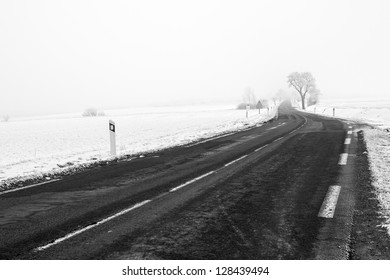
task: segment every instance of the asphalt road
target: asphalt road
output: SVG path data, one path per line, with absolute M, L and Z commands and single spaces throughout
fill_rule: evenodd
M 256 128 L 203 142 L 195 145 L 174 148 L 136 159 L 98 167 L 65 177 L 58 181 L 0 195 L 0 259 L 349 259 L 351 254 L 351 229 L 356 197 L 355 161 L 357 138 L 348 125 L 340 121 L 299 112 L 284 104 L 279 108 L 279 118 Z M 339 186 L 339 192 L 335 206 L 327 206 L 332 218 L 319 215 L 331 186 Z M 341 163 L 342 153 L 347 153 L 347 162 Z M 350 138 L 351 142 L 346 144 L 345 138 Z

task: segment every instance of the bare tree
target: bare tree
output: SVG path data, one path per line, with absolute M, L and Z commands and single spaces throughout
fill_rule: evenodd
M 292 72 L 288 77 L 288 83 L 289 87 L 293 87 L 299 94 L 301 98 L 302 105 L 302 109 L 306 109 L 305 102 L 306 96 L 311 93 L 317 91 L 314 77 L 312 75 L 310 72 L 301 72 L 303 73 L 296 72 Z
M 251 107 L 256 105 L 256 98 L 253 89 L 250 87 L 246 87 L 244 91 L 243 98 L 244 103 L 251 105 Z

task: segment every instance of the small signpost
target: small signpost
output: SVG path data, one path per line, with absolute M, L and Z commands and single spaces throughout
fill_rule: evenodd
M 116 144 L 115 127 L 115 122 L 111 120 L 109 120 L 109 124 L 110 142 L 110 148 L 111 156 L 116 156 Z
M 250 106 L 248 103 L 246 106 L 246 118 L 248 118 L 249 114 Z

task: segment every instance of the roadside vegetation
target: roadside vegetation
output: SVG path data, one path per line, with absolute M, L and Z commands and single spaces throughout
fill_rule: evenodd
M 10 116 L 8 115 L 4 115 L 2 118 L 2 122 L 8 122 L 10 118 Z
M 365 138 L 368 154 L 370 169 L 372 177 L 372 183 L 374 187 L 376 197 L 380 207 L 380 215 L 384 218 L 385 222 L 381 226 L 385 227 L 390 236 L 390 134 L 383 130 L 366 128 L 364 131 Z
M 84 117 L 90 117 L 105 116 L 105 113 L 103 111 L 99 111 L 95 108 L 89 108 L 85 110 L 82 115 Z
M 320 93 L 316 86 L 316 82 L 313 76 L 310 72 L 303 72 L 301 73 L 297 72 L 293 72 L 288 76 L 288 80 L 287 82 L 290 87 L 294 88 L 299 95 L 301 100 L 302 108 L 304 111 L 306 108 L 306 101 L 309 106 L 317 103 L 319 98 Z

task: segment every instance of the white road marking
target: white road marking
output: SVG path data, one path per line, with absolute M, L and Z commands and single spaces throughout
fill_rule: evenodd
M 173 192 L 184 187 L 201 179 L 214 173 L 216 172 L 214 171 L 210 171 L 212 172 L 209 172 L 198 177 L 186 182 L 187 183 L 184 183 L 176 187 L 171 189 L 169 192 Z
M 348 157 L 348 153 L 342 153 L 341 155 L 340 153 L 340 158 L 338 164 L 339 165 L 346 165 L 347 163 Z
M 277 125 L 276 127 L 272 127 L 265 130 L 272 130 L 277 128 Z
M 184 147 L 190 147 L 195 146 L 199 144 L 208 142 L 212 140 L 218 139 L 223 137 L 232 135 L 236 133 L 237 132 L 231 132 L 233 133 L 229 133 L 225 134 L 210 138 L 206 139 L 202 141 L 187 145 Z
M 140 207 L 152 201 L 153 200 L 146 200 L 133 206 L 120 212 L 116 213 L 116 214 L 109 217 L 101 220 L 96 223 L 83 228 L 72 232 L 66 235 L 65 236 L 55 240 L 52 242 L 45 245 L 37 248 L 33 251 L 41 251 L 49 248 L 64 241 L 82 233 L 100 225 L 127 213 Z
M 350 130 L 346 133 L 349 135 L 353 134 L 352 133 L 352 131 Z
M 351 138 L 346 138 L 344 143 L 345 145 L 349 145 L 351 142 Z
M 340 186 L 336 185 L 332 186 L 330 186 L 327 193 L 322 205 L 318 214 L 318 217 L 327 218 L 333 218 L 337 203 L 341 188 Z
M 272 142 L 272 143 L 276 142 L 284 138 L 282 137 L 281 137 L 273 141 Z
M 62 179 L 55 179 L 53 180 L 52 180 L 31 185 L 19 188 L 8 190 L 0 193 L 0 196 L 5 194 L 18 191 L 31 188 L 35 187 L 40 186 L 54 182 L 60 181 Z
M 259 151 L 259 150 L 263 149 L 269 145 L 270 144 L 267 144 L 255 150 L 255 152 Z M 225 164 L 225 166 L 226 166 L 226 165 Z
M 226 167 L 238 161 L 243 159 L 244 158 L 248 156 L 249 155 L 245 155 L 228 163 L 223 166 Z
M 352 129 L 352 126 L 350 125 L 347 127 L 350 129 Z
M 64 241 L 98 226 L 118 217 L 138 208 L 154 200 L 150 199 L 136 204 L 129 208 L 119 212 L 107 218 L 101 220 L 93 224 L 78 230 L 74 231 L 43 246 L 34 249 L 34 251 L 41 251 L 49 248 Z M 211 171 L 204 174 L 172 189 L 169 192 L 173 192 L 188 185 L 217 172 L 215 171 Z M 226 164 L 222 168 L 226 167 L 234 163 L 247 157 L 249 155 L 245 155 L 241 157 Z M 160 195 L 154 198 L 155 199 L 162 197 L 168 194 L 167 192 Z M 255 150 L 258 151 L 268 146 L 270 144 L 267 144 Z M 298 130 L 306 124 L 307 120 L 305 117 L 305 123 L 294 131 Z M 38 184 L 27 187 L 31 187 L 47 183 L 50 183 L 48 182 Z M 281 137 L 273 141 L 274 142 L 281 140 L 284 137 Z M 203 141 L 206 142 L 214 139 L 210 139 Z M 49 182 L 58 181 L 59 180 L 53 180 Z M 193 145 L 195 145 L 203 142 L 199 142 Z M 16 191 L 15 189 L 10 191 Z M 228 135 L 223 135 L 222 137 Z

